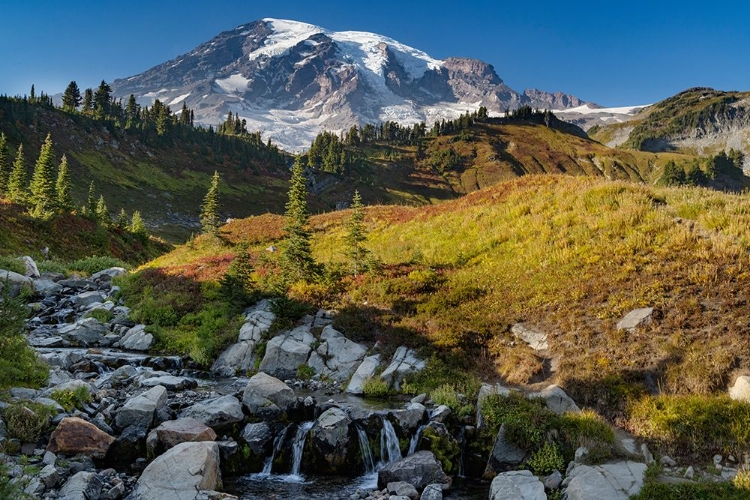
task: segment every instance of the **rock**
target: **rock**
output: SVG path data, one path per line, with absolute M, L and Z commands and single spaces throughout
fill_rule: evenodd
M 181 412 L 181 416 L 193 418 L 212 428 L 218 429 L 242 421 L 244 418 L 241 402 L 235 397 L 231 395 L 227 395 L 221 397 L 197 403 L 185 409 Z
M 629 453 L 634 455 L 638 453 L 634 439 L 628 438 L 623 438 L 625 439 L 621 439 L 621 443 L 624 449 Z
M 580 463 L 583 461 L 584 457 L 588 455 L 589 451 L 587 447 L 583 446 L 580 446 L 575 450 L 574 455 L 574 462 L 576 463 Z
M 445 405 L 441 405 L 431 411 L 430 416 L 430 420 L 435 422 L 444 423 L 452 413 L 450 408 Z
M 164 386 L 167 390 L 174 391 L 180 391 L 197 387 L 197 381 L 191 378 L 174 376 L 172 375 L 165 375 L 161 376 L 146 378 L 141 381 L 141 385 L 145 387 L 154 387 L 160 385 Z
M 528 470 L 523 470 L 519 471 L 511 471 L 498 474 L 491 482 L 489 500 L 503 500 L 507 499 L 522 500 L 547 500 L 544 487 L 541 481 Z
M 102 479 L 96 473 L 85 471 L 80 471 L 73 475 L 63 486 L 59 492 L 59 500 L 87 500 L 99 498 L 103 485 Z
M 50 451 L 46 451 L 43 456 L 42 463 L 46 465 L 54 465 L 57 459 L 56 454 Z
M 413 434 L 424 421 L 427 414 L 426 408 L 422 404 L 416 403 L 410 403 L 406 409 L 394 410 L 389 412 L 397 421 L 399 425 L 406 433 Z
M 359 395 L 364 393 L 363 388 L 364 382 L 375 375 L 376 370 L 380 364 L 380 355 L 376 354 L 365 358 L 359 366 L 352 377 L 347 387 L 345 392 L 352 394 Z
M 546 350 L 549 348 L 547 340 L 547 334 L 533 328 L 527 326 L 521 323 L 517 323 L 510 328 L 515 337 L 520 339 L 528 344 L 534 350 Z
M 490 456 L 485 470 L 485 474 L 489 474 L 501 472 L 522 462 L 526 455 L 526 451 L 518 447 L 507 439 L 505 435 L 506 431 L 504 423 L 499 430 Z
M 102 431 L 94 425 L 77 417 L 67 417 L 61 421 L 51 435 L 47 451 L 54 453 L 61 453 L 67 455 L 83 454 L 100 459 L 104 457 L 115 438 Z
M 166 421 L 160 424 L 155 430 L 157 436 L 160 443 L 167 449 L 171 448 L 181 443 L 186 442 L 216 441 L 217 436 L 214 430 L 197 420 L 192 418 L 178 418 L 180 419 Z
M 351 463 L 359 452 L 358 442 L 353 433 L 352 421 L 345 411 L 333 406 L 321 414 L 315 422 L 310 431 L 309 446 L 310 454 L 306 457 L 309 470 L 322 474 L 331 474 L 350 475 L 360 472 L 351 467 Z
M 25 276 L 31 278 L 40 278 L 40 274 L 37 265 L 33 259 L 29 256 L 24 256 L 19 259 L 23 262 L 25 269 Z
M 428 451 L 419 451 L 407 457 L 389 464 L 382 468 L 378 473 L 378 487 L 383 489 L 389 482 L 403 481 L 408 482 L 418 489 L 424 488 L 427 484 L 436 484 L 445 489 L 450 488 L 451 482 L 451 478 L 444 473 L 440 464 L 433 453 Z
M 278 335 L 267 342 L 265 355 L 259 366 L 259 371 L 283 379 L 296 377 L 298 367 L 306 363 L 312 348 L 312 343 L 316 340 L 310 332 L 309 326 L 303 325 L 287 333 Z
M 261 422 L 259 423 L 251 423 L 246 425 L 242 433 L 242 438 L 248 445 L 251 451 L 256 455 L 265 456 L 268 451 L 269 447 L 273 440 L 273 434 L 271 429 L 266 422 Z
M 729 391 L 729 395 L 731 399 L 745 402 L 750 403 L 750 376 L 739 376 Z
M 419 494 L 416 488 L 411 484 L 407 482 L 401 481 L 396 482 L 392 482 L 387 484 L 386 489 L 390 495 L 394 495 L 406 497 L 415 500 L 419 498 Z
M 7 281 L 13 284 L 32 287 L 33 285 L 32 280 L 28 277 L 22 275 L 18 273 L 11 271 L 0 269 L 0 284 L 3 284 Z
M 646 444 L 647 443 L 642 443 L 641 446 L 641 453 L 643 457 L 645 463 L 648 464 L 654 463 L 655 461 L 652 454 Z
M 646 469 L 645 464 L 629 461 L 608 463 L 596 466 L 575 465 L 563 482 L 568 500 L 592 500 L 597 499 L 626 500 L 631 496 L 639 493 L 643 485 L 644 474 Z
M 443 500 L 442 489 L 440 485 L 435 484 L 431 484 L 426 486 L 423 491 L 420 497 L 420 500 Z
M 672 458 L 666 455 L 661 457 L 659 461 L 662 465 L 670 467 L 675 467 L 677 464 Z
M 244 323 L 240 330 L 238 341 L 250 341 L 259 342 L 263 336 L 270 328 L 276 317 L 274 313 L 270 311 L 270 302 L 266 300 L 262 300 L 255 305 L 254 310 L 248 313 Z
M 60 483 L 61 477 L 55 466 L 51 464 L 48 464 L 41 470 L 38 476 L 39 479 L 46 489 L 51 489 L 55 487 Z
M 253 341 L 241 341 L 232 345 L 222 352 L 211 367 L 211 371 L 223 377 L 231 377 L 235 376 L 239 373 L 245 373 L 254 368 L 256 359 L 255 352 L 256 343 Z
M 543 479 L 544 488 L 547 490 L 557 490 L 562 483 L 563 479 L 561 472 L 556 470 L 551 474 Z
M 144 445 L 146 444 L 147 430 L 145 427 L 140 427 L 136 425 L 131 425 L 124 429 L 111 446 L 105 460 L 108 462 L 123 464 L 131 463 L 144 454 Z
M 551 385 L 539 392 L 527 394 L 529 398 L 543 398 L 548 408 L 557 414 L 560 415 L 567 412 L 573 412 L 577 413 L 581 410 L 572 399 L 567 395 L 563 389 L 556 385 Z
M 693 466 L 689 466 L 686 470 L 684 474 L 684 477 L 691 480 L 694 478 L 695 473 L 694 468 Z
M 129 329 L 122 338 L 122 339 L 114 344 L 115 347 L 120 347 L 124 349 L 138 351 L 147 351 L 153 343 L 153 335 L 145 331 L 145 325 L 139 324 Z
M 151 425 L 156 410 L 164 406 L 167 401 L 167 391 L 165 387 L 161 386 L 156 386 L 141 394 L 128 400 L 125 404 L 118 412 L 115 421 L 116 426 L 121 429 L 131 426 L 135 426 L 144 429 L 148 429 Z
M 35 279 L 33 284 L 35 291 L 45 296 L 49 296 L 54 295 L 59 293 L 64 289 L 61 285 L 51 280 L 43 279 Z
M 263 372 L 260 372 L 249 379 L 243 394 L 243 398 L 242 402 L 245 408 L 252 414 L 264 419 L 273 418 L 277 417 L 286 412 L 296 403 L 296 397 L 291 388 L 290 388 L 280 380 Z
M 199 498 L 199 490 L 216 490 L 221 488 L 220 457 L 218 444 L 214 442 L 188 442 L 179 444 L 158 457 L 148 465 L 141 475 L 129 500 L 191 500 Z
M 79 309 L 84 308 L 91 305 L 95 303 L 101 303 L 105 301 L 106 295 L 99 291 L 89 291 L 87 292 L 83 292 L 77 295 L 72 298 L 73 302 Z
M 119 267 L 112 267 L 107 269 L 97 272 L 91 275 L 90 278 L 92 281 L 96 281 L 103 280 L 108 281 L 115 277 L 126 274 L 127 272 L 125 268 Z
M 397 349 L 389 366 L 381 373 L 381 378 L 387 382 L 390 386 L 399 391 L 401 381 L 406 375 L 420 371 L 425 368 L 425 362 L 417 358 L 413 350 L 409 349 L 404 346 L 402 346 Z
M 311 355 L 308 364 L 319 374 L 340 382 L 348 380 L 361 363 L 365 356 L 367 350 L 365 346 L 356 343 L 348 339 L 344 335 L 329 325 L 324 327 L 320 337 L 323 342 L 318 347 Z
M 626 330 L 630 332 L 634 332 L 636 328 L 649 324 L 652 319 L 654 310 L 653 307 L 647 307 L 633 310 L 628 313 L 617 323 L 616 328 L 619 330 Z
M 98 344 L 109 331 L 106 326 L 94 318 L 83 318 L 72 324 L 64 326 L 58 330 L 59 335 L 65 339 L 77 344 L 86 346 Z

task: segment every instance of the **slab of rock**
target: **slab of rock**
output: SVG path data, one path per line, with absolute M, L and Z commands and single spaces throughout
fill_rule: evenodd
M 40 274 L 37 265 L 33 259 L 29 256 L 24 256 L 19 259 L 23 262 L 25 270 L 25 276 L 32 278 L 39 278 Z
M 211 367 L 211 371 L 223 377 L 231 377 L 236 376 L 238 372 L 243 373 L 255 367 L 256 358 L 255 353 L 256 343 L 253 341 L 241 341 L 232 345 L 222 352 Z
M 167 391 L 165 387 L 161 386 L 156 386 L 141 394 L 128 400 L 123 407 L 119 410 L 115 419 L 116 426 L 121 429 L 133 426 L 142 429 L 147 429 L 151 426 L 155 411 L 165 405 L 167 401 Z
M 114 437 L 102 431 L 94 425 L 78 417 L 65 417 L 58 425 L 51 435 L 47 451 L 54 453 L 61 453 L 67 455 L 85 454 L 98 459 L 104 458 L 110 446 L 115 441 Z
M 380 363 L 380 355 L 376 354 L 365 358 L 359 366 L 352 377 L 347 387 L 345 392 L 352 394 L 359 395 L 364 394 L 363 387 L 366 380 L 373 377 Z
M 384 371 L 380 377 L 387 382 L 389 386 L 400 391 L 400 383 L 406 375 L 423 370 L 425 366 L 425 361 L 417 358 L 414 351 L 404 346 L 400 346 L 396 351 L 389 366 Z
M 624 462 L 615 462 L 596 466 L 580 465 L 575 465 L 563 482 L 568 500 L 592 500 L 597 499 L 626 500 L 631 496 L 639 493 L 643 485 L 644 474 L 647 466 L 642 463 L 628 461 Z
M 243 398 L 242 402 L 244 406 L 250 413 L 263 419 L 274 418 L 279 416 L 287 411 L 290 407 L 296 403 L 296 397 L 292 389 L 280 380 L 263 372 L 260 372 L 249 379 L 243 394 Z
M 138 351 L 147 351 L 152 345 L 154 340 L 153 335 L 145 331 L 145 325 L 139 324 L 129 329 L 119 341 L 115 343 L 115 347 L 120 347 L 124 349 Z
M 407 482 L 401 481 L 396 482 L 392 482 L 387 484 L 386 488 L 389 494 L 399 496 L 406 497 L 415 500 L 419 498 L 419 494 L 416 488 L 411 484 Z
M 352 421 L 346 412 L 339 408 L 333 406 L 321 414 L 315 422 L 310 432 L 309 443 L 310 454 L 306 457 L 309 470 L 322 474 L 331 474 L 350 475 L 358 471 L 352 470 L 351 463 L 353 459 L 359 452 L 359 446 L 352 429 Z
M 197 403 L 185 409 L 181 412 L 181 416 L 193 418 L 212 428 L 219 428 L 239 422 L 243 421 L 244 417 L 241 403 L 237 398 L 231 395 L 227 395 L 221 397 Z
M 63 287 L 57 283 L 51 280 L 45 279 L 35 279 L 33 283 L 34 288 L 36 292 L 40 293 L 46 296 L 54 295 L 60 293 L 63 289 Z
M 493 480 L 490 487 L 490 500 L 504 500 L 508 499 L 521 500 L 547 500 L 544 487 L 541 481 L 528 470 L 522 470 L 520 471 L 511 471 L 498 474 Z
M 152 377 L 141 380 L 141 385 L 145 387 L 154 387 L 160 385 L 164 386 L 167 390 L 178 391 L 197 387 L 198 384 L 196 380 L 188 377 L 182 377 L 171 375 L 164 375 L 162 376 Z
M 238 340 L 243 341 L 251 340 L 257 342 L 261 340 L 263 336 L 270 328 L 276 317 L 274 313 L 270 311 L 270 302 L 266 300 L 262 300 L 256 305 L 252 311 L 247 314 L 245 322 L 241 328 Z
M 82 308 L 89 306 L 95 303 L 100 303 L 104 302 L 106 298 L 105 294 L 99 291 L 90 291 L 86 292 L 83 292 L 77 295 L 72 298 L 73 302 L 77 307 Z
M 420 500 L 443 500 L 442 489 L 440 485 L 432 484 L 425 487 L 420 497 Z
M 95 498 L 99 498 L 103 485 L 103 481 L 96 473 L 85 471 L 81 471 L 70 477 L 60 490 L 58 500 L 87 500 Z
M 281 379 L 294 378 L 300 365 L 305 365 L 312 349 L 312 345 L 315 340 L 308 325 L 303 325 L 287 333 L 278 335 L 267 342 L 265 355 L 259 366 L 260 371 Z
M 15 272 L 2 269 L 0 269 L 0 284 L 3 284 L 6 280 L 13 284 L 21 285 L 32 286 L 32 280 L 28 277 Z
M 528 393 L 529 398 L 543 398 L 548 408 L 557 414 L 560 415 L 567 412 L 573 412 L 577 413 L 581 410 L 572 399 L 567 395 L 563 389 L 556 385 L 550 385 L 541 391 L 534 393 Z
M 58 334 L 67 340 L 76 344 L 87 346 L 100 343 L 104 337 L 109 331 L 106 326 L 94 318 L 84 318 L 72 324 L 66 325 L 58 330 Z
M 320 337 L 322 342 L 311 355 L 308 363 L 317 373 L 339 382 L 343 382 L 349 379 L 362 362 L 367 351 L 366 347 L 348 339 L 340 332 L 329 325 L 324 327 Z
M 273 434 L 269 425 L 265 422 L 258 423 L 251 423 L 246 425 L 242 433 L 242 438 L 248 445 L 250 449 L 255 455 L 264 456 L 266 455 L 273 440 Z
M 506 431 L 504 423 L 499 430 L 490 456 L 484 473 L 487 475 L 504 471 L 521 463 L 526 455 L 526 450 L 521 449 L 506 438 Z
M 213 491 L 221 488 L 220 458 L 219 447 L 216 442 L 188 442 L 179 444 L 158 457 L 148 465 L 139 478 L 135 488 L 129 499 L 134 500 L 195 500 L 199 498 L 200 491 Z
M 90 276 L 90 279 L 94 281 L 101 280 L 109 281 L 113 278 L 127 273 L 126 269 L 119 267 L 112 267 L 95 273 Z
M 750 403 L 750 376 L 741 376 L 737 378 L 734 384 L 729 391 L 729 395 L 731 399 Z
M 641 308 L 633 310 L 628 313 L 617 323 L 616 328 L 619 330 L 625 330 L 630 332 L 634 332 L 636 328 L 649 324 L 652 319 L 654 310 L 652 306 L 645 308 Z
M 425 422 L 427 415 L 427 411 L 424 405 L 417 403 L 410 403 L 405 409 L 393 410 L 390 413 L 396 420 L 401 428 L 408 433 L 412 434 L 417 430 L 419 426 Z
M 156 435 L 160 443 L 167 449 L 171 448 L 181 443 L 188 442 L 215 441 L 217 436 L 214 430 L 197 420 L 192 418 L 178 418 L 180 419 L 166 421 L 160 424 L 155 430 Z
M 544 333 L 528 326 L 522 323 L 517 323 L 510 328 L 515 337 L 520 339 L 528 344 L 533 349 L 538 351 L 543 350 L 547 350 L 549 347 L 547 340 L 548 336 Z
M 421 489 L 430 484 L 436 484 L 445 489 L 449 489 L 452 482 L 451 478 L 444 473 L 440 463 L 432 452 L 428 451 L 419 451 L 407 457 L 389 464 L 382 468 L 378 473 L 378 488 L 384 488 L 389 482 L 404 481 L 410 483 L 417 489 Z

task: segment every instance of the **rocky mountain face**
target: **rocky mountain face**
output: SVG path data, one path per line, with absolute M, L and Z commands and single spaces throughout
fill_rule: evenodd
M 134 94 L 140 104 L 150 106 L 157 98 L 178 113 L 183 103 L 194 109 L 196 123 L 213 126 L 224 121 L 229 111 L 246 120 L 248 129 L 259 130 L 283 147 L 294 150 L 306 147 L 320 130 L 345 130 L 353 125 L 393 120 L 405 124 L 455 118 L 462 113 L 486 106 L 491 112 L 500 113 L 526 104 L 541 108 L 564 108 L 583 104 L 580 99 L 566 94 L 529 90 L 521 94 L 506 85 L 490 64 L 474 59 L 462 58 L 434 59 L 425 53 L 383 36 L 364 32 L 334 32 L 304 23 L 265 18 L 222 33 L 188 53 L 132 77 L 116 80 L 112 85 L 114 95 L 124 97 Z

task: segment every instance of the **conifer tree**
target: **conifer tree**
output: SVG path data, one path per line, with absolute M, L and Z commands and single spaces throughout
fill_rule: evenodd
M 369 252 L 363 245 L 367 238 L 366 230 L 364 226 L 364 210 L 359 193 L 355 190 L 352 201 L 352 213 L 347 225 L 346 243 L 347 247 L 346 253 L 352 264 L 353 275 L 358 276 L 364 268 L 366 258 Z
M 26 176 L 25 159 L 23 151 L 23 146 L 21 143 L 18 148 L 12 171 L 9 176 L 7 190 L 7 198 L 11 201 L 17 203 L 23 203 L 27 200 L 26 185 Z
M 55 187 L 57 208 L 62 211 L 67 212 L 72 211 L 74 205 L 71 193 L 71 183 L 68 168 L 67 159 L 65 155 L 63 155 L 59 166 L 57 179 Z
M 143 220 L 138 210 L 135 210 L 132 216 L 130 226 L 128 227 L 128 231 L 143 241 L 146 241 L 148 238 L 148 233 Z
M 295 161 L 292 171 L 285 214 L 286 248 L 282 256 L 282 268 L 285 280 L 289 283 L 300 281 L 309 281 L 317 277 L 317 267 L 312 255 L 310 243 L 311 236 L 308 229 L 309 217 L 306 198 L 307 192 L 304 168 L 299 155 Z
M 124 208 L 121 208 L 119 213 L 115 222 L 116 227 L 120 228 L 121 229 L 126 230 L 128 226 L 128 220 L 126 212 Z
M 75 81 L 71 81 L 64 92 L 62 100 L 63 109 L 69 111 L 75 111 L 82 101 L 80 90 L 76 82 Z
M 6 194 L 8 181 L 9 172 L 8 157 L 8 150 L 7 146 L 6 137 L 4 133 L 0 133 L 0 196 L 4 196 Z
M 112 221 L 103 195 L 100 195 L 96 205 L 95 212 L 95 217 L 98 222 L 105 226 L 110 226 Z
M 84 212 L 84 216 L 85 215 L 93 219 L 97 218 L 96 217 L 96 212 L 97 202 L 95 196 L 95 188 L 94 181 L 91 181 L 88 192 L 87 201 Z
M 87 88 L 84 92 L 83 104 L 82 111 L 85 114 L 89 114 L 93 109 L 93 92 L 91 88 Z
M 218 202 L 218 186 L 220 178 L 218 172 L 215 171 L 208 191 L 204 199 L 201 209 L 200 220 L 202 228 L 204 234 L 216 235 L 220 224 L 218 212 L 219 207 Z
M 52 143 L 51 134 L 48 133 L 44 143 L 41 147 L 40 154 L 36 162 L 30 185 L 30 195 L 29 199 L 32 213 L 36 216 L 42 216 L 49 212 L 54 205 L 56 200 L 55 191 L 55 175 L 54 158 L 52 150 Z

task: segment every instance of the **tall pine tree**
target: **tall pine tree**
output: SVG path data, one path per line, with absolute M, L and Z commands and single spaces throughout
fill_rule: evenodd
M 300 281 L 311 281 L 317 277 L 317 267 L 312 255 L 310 241 L 311 235 L 308 229 L 309 217 L 306 198 L 307 194 L 306 179 L 304 175 L 304 168 L 301 161 L 301 157 L 297 156 L 292 171 L 285 215 L 286 247 L 281 260 L 284 278 L 289 284 Z
M 350 259 L 354 276 L 358 276 L 366 266 L 366 259 L 369 252 L 363 245 L 367 238 L 366 230 L 364 226 L 364 210 L 359 193 L 355 190 L 352 201 L 352 214 L 347 224 L 346 245 L 347 243 L 346 255 Z
M 219 220 L 218 187 L 220 178 L 218 172 L 215 171 L 208 191 L 205 197 L 201 208 L 200 219 L 203 233 L 212 235 L 216 235 L 220 224 Z
M 80 90 L 76 82 L 75 81 L 71 81 L 64 92 L 62 100 L 63 109 L 67 111 L 75 111 L 82 101 Z
M 23 151 L 23 146 L 21 143 L 18 148 L 12 171 L 9 176 L 7 188 L 7 198 L 11 201 L 17 203 L 25 203 L 27 199 L 26 186 L 26 174 L 25 159 Z
M 66 212 L 72 211 L 73 207 L 73 201 L 71 193 L 71 183 L 68 168 L 67 159 L 65 155 L 63 155 L 59 166 L 56 184 L 55 186 L 56 198 L 56 205 L 59 210 Z
M 98 222 L 105 226 L 110 226 L 112 221 L 103 195 L 100 195 L 96 205 L 95 212 L 95 217 Z
M 5 196 L 7 189 L 8 177 L 9 175 L 8 152 L 6 137 L 4 133 L 0 133 L 0 196 Z
M 95 186 L 94 181 L 91 181 L 89 188 L 86 205 L 84 207 L 83 214 L 95 220 L 96 216 L 96 208 L 97 204 L 95 196 Z
M 42 216 L 47 214 L 54 205 L 56 200 L 55 191 L 55 171 L 51 134 L 48 134 L 40 150 L 40 154 L 37 160 L 30 185 L 30 195 L 29 200 L 31 204 L 31 212 L 36 216 Z

